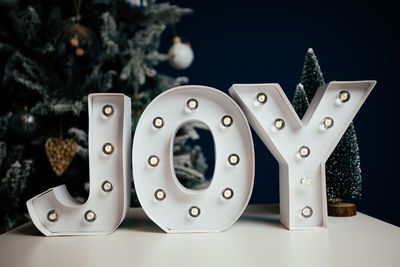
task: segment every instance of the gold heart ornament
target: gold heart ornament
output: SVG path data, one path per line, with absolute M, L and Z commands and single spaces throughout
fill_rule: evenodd
M 53 171 L 55 172 L 57 176 L 62 176 L 62 175 L 70 164 L 76 154 L 76 149 L 78 144 L 72 139 L 65 139 L 53 137 L 46 140 L 45 146 L 46 154 L 48 158 Z

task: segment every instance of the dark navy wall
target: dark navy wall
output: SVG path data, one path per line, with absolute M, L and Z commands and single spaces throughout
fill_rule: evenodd
M 175 71 L 166 64 L 161 65 L 161 71 L 174 76 L 185 75 L 190 78 L 190 83 L 211 86 L 226 92 L 233 83 L 255 83 L 278 82 L 291 100 L 296 86 L 300 79 L 305 53 L 310 46 L 314 49 L 327 82 L 334 80 L 350 80 L 375 79 L 379 82 L 356 117 L 354 122 L 357 130 L 361 156 L 363 183 L 362 199 L 357 201 L 360 211 L 400 226 L 399 194 L 400 188 L 398 162 L 400 150 L 399 141 L 399 88 L 397 79 L 400 75 L 400 42 L 399 17 L 394 6 L 395 1 L 322 1 L 315 2 L 303 1 L 263 1 L 211 0 L 196 1 L 169 1 L 178 5 L 194 8 L 195 14 L 184 18 L 177 26 L 177 32 L 191 42 L 195 55 L 195 60 L 190 68 L 184 71 Z M 251 203 L 270 203 L 279 201 L 278 164 L 257 136 L 253 133 L 256 156 L 256 179 Z M 162 50 L 167 51 L 173 35 L 169 29 L 165 32 Z

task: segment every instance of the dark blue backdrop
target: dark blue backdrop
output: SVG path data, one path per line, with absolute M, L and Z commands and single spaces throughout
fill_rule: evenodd
M 400 226 L 399 194 L 400 186 L 397 161 L 400 150 L 398 134 L 398 106 L 399 89 L 396 81 L 400 73 L 400 62 L 399 21 L 393 1 L 378 1 L 371 3 L 364 1 L 331 1 L 327 3 L 303 1 L 242 1 L 232 0 L 204 1 L 169 1 L 176 4 L 193 8 L 196 13 L 185 18 L 177 26 L 177 32 L 191 42 L 195 53 L 195 60 L 190 68 L 184 71 L 174 71 L 167 64 L 161 65 L 161 71 L 174 76 L 187 75 L 190 79 L 190 84 L 208 85 L 226 92 L 233 83 L 254 83 L 275 82 L 279 83 L 291 100 L 296 85 L 299 81 L 307 48 L 312 47 L 317 55 L 326 81 L 375 79 L 379 82 L 354 120 L 360 148 L 363 183 L 362 199 L 357 201 L 359 210 L 365 213 Z M 279 201 L 278 164 L 257 136 L 253 133 L 256 156 L 256 177 L 251 203 L 271 203 Z M 162 50 L 167 51 L 173 36 L 169 28 L 165 33 Z

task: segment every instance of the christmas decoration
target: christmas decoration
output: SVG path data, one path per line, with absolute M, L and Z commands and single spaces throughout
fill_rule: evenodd
M 180 70 L 188 68 L 191 64 L 194 58 L 193 50 L 192 49 L 190 45 L 186 43 L 182 43 L 181 38 L 179 37 L 174 37 L 173 44 L 169 51 L 169 61 L 172 67 L 176 68 L 176 69 Z
M 16 202 L 15 206 L 9 201 L 0 201 L 0 233 L 27 220 L 25 202 L 29 198 L 61 182 L 65 183 L 73 199 L 85 202 L 89 193 L 85 186 L 89 179 L 88 161 L 87 110 L 87 95 L 96 92 L 103 93 L 122 92 L 134 98 L 141 95 L 150 99 L 143 101 L 142 109 L 155 97 L 166 89 L 186 83 L 187 77 L 170 77 L 157 72 L 157 64 L 168 61 L 168 55 L 158 52 L 162 34 L 166 28 L 178 23 L 183 16 L 192 13 L 191 9 L 183 8 L 164 2 L 158 3 L 148 1 L 147 7 L 137 12 L 126 6 L 125 1 L 102 0 L 82 1 L 78 17 L 73 1 L 64 1 L 24 0 L 14 4 L 1 5 L 0 25 L 1 29 L 0 40 L 1 73 L 0 143 L 4 144 L 0 154 L 5 155 L 0 171 L 0 181 L 6 181 L 0 195 L 6 195 L 10 192 L 14 192 L 10 197 Z M 46 156 L 45 145 L 47 139 L 60 136 L 58 124 L 60 118 L 63 122 L 63 135 L 65 139 L 73 139 L 77 144 L 75 157 L 60 178 L 54 173 Z M 12 122 L 11 118 L 23 110 L 22 102 L 38 125 L 37 130 L 30 134 Z M 198 166 L 199 157 L 189 157 L 190 162 L 189 166 Z M 188 156 L 202 152 L 192 147 L 186 150 Z M 132 188 L 132 204 L 139 205 Z M 17 160 L 22 167 L 11 167 Z M 191 179 L 194 177 L 187 174 L 183 179 Z M 10 176 L 18 177 L 20 184 Z M 14 185 L 18 190 L 7 189 Z M 136 121 L 141 113 L 131 119 Z M 199 176 L 205 175 L 198 168 Z M 132 133 L 136 130 L 133 123 Z
M 135 131 L 134 143 L 132 149 L 132 165 L 136 192 L 144 210 L 165 232 L 217 232 L 227 228 L 236 221 L 246 207 L 251 195 L 254 177 L 254 152 L 251 133 L 245 115 L 234 101 L 218 90 L 203 86 L 180 86 L 164 92 L 151 102 L 143 112 Z M 288 229 L 304 229 L 327 225 L 325 179 L 325 162 L 349 124 L 375 85 L 377 81 L 358 81 L 354 82 L 332 82 L 319 88 L 313 101 L 301 120 L 278 84 L 257 84 L 233 85 L 229 91 L 246 112 L 255 130 L 280 163 L 280 195 L 281 221 Z M 90 173 L 96 181 L 91 183 L 91 200 L 82 205 L 72 205 L 76 213 L 72 213 L 71 203 L 75 202 L 68 193 L 64 185 L 50 189 L 29 200 L 27 204 L 32 221 L 44 235 L 89 235 L 111 233 L 122 221 L 129 205 L 130 185 L 130 174 L 128 150 L 130 143 L 131 123 L 130 114 L 132 106 L 129 98 L 120 94 L 102 94 L 89 95 L 89 113 Z M 200 122 L 210 126 L 216 152 L 215 171 L 217 180 L 195 194 L 180 183 L 171 168 L 176 144 L 182 144 L 175 141 L 177 128 L 187 122 Z M 122 206 L 120 200 L 105 202 L 103 194 L 111 194 L 115 184 L 124 193 L 117 194 L 125 200 Z M 49 139 L 45 147 L 60 146 L 65 147 L 61 139 Z M 302 85 L 296 88 L 299 94 L 296 103 L 300 103 L 305 95 Z M 4 144 L 0 144 L 0 164 L 5 158 Z M 87 228 L 81 224 L 82 220 L 91 225 L 100 218 L 104 221 Z M 49 153 L 55 151 L 57 159 L 62 159 L 59 148 L 52 148 Z M 187 216 L 170 216 L 187 209 Z M 343 216 L 343 212 L 334 209 L 335 216 Z M 355 209 L 346 206 L 346 216 Z M 106 202 L 108 205 L 106 215 L 102 213 Z M 121 177 L 121 169 L 123 174 L 122 184 L 116 177 Z M 66 166 L 64 161 L 56 171 Z M 207 210 L 206 214 L 200 212 L 203 208 Z M 11 166 L 20 166 L 18 161 Z
M 88 99 L 89 123 L 89 148 L 90 196 L 86 203 L 81 204 L 72 198 L 64 185 L 52 188 L 34 197 L 27 202 L 28 211 L 33 222 L 40 231 L 47 236 L 72 235 L 98 235 L 110 233 L 116 229 L 123 220 L 129 207 L 131 187 L 131 171 L 130 158 L 131 136 L 131 102 L 129 98 L 121 94 L 90 94 Z M 57 156 L 48 158 L 54 161 L 55 172 L 61 173 L 65 168 L 70 158 L 66 158 L 62 152 L 66 152 L 67 156 L 71 156 L 76 143 L 71 139 L 63 140 L 57 138 L 46 141 L 46 148 Z M 72 146 L 67 145 L 72 142 Z
M 357 210 L 356 205 L 355 205 L 351 203 L 336 203 L 328 202 L 328 214 L 329 216 L 344 217 L 355 216 L 357 212 Z
M 174 139 L 173 154 L 173 161 L 175 174 L 179 181 L 184 187 L 197 190 L 207 188 L 209 185 L 210 181 L 205 178 L 204 174 L 208 167 L 206 160 L 202 152 L 201 147 L 197 146 L 193 146 L 186 144 L 190 141 L 194 141 L 200 139 L 197 129 L 210 130 L 207 126 L 198 122 L 188 122 L 181 126 L 177 131 Z
M 151 101 L 152 98 L 148 92 L 143 92 L 143 93 L 139 95 L 135 95 L 132 100 L 132 128 L 135 129 L 136 129 L 137 124 L 141 115 L 146 107 Z
M 61 137 L 57 138 L 49 138 L 45 144 L 46 154 L 49 160 L 51 166 L 53 170 L 57 176 L 62 176 L 62 175 L 70 164 L 74 157 L 75 157 L 77 145 L 79 145 L 72 139 L 64 139 Z
M 127 0 L 126 3 L 126 5 L 133 9 L 136 9 L 141 10 L 145 8 L 150 4 L 153 4 L 153 1 L 151 0 Z
M 137 195 L 144 210 L 153 221 L 167 233 L 190 232 L 217 232 L 226 229 L 236 221 L 245 209 L 250 198 L 253 186 L 254 174 L 254 152 L 251 132 L 247 120 L 242 111 L 230 97 L 218 90 L 209 87 L 192 85 L 173 88 L 163 93 L 150 103 L 143 113 L 136 128 L 132 152 L 132 164 L 134 180 Z M 175 135 L 181 125 L 187 122 L 201 122 L 208 126 L 213 137 L 215 148 L 215 167 L 213 180 L 208 187 L 196 192 L 183 186 L 174 176 L 180 172 L 187 172 L 197 179 L 201 179 L 201 172 L 189 168 L 183 169 L 175 167 L 175 172 L 171 169 L 172 161 L 180 160 L 183 156 L 175 157 L 175 145 L 182 145 L 178 140 L 172 147 L 172 140 L 179 139 L 182 135 Z
M 319 64 L 315 55 L 313 49 L 309 48 L 307 52 L 306 58 L 304 63 L 303 70 L 301 78 L 301 83 L 304 87 L 307 99 L 310 104 L 316 92 L 319 87 L 324 85 L 325 83 Z
M 80 12 L 82 0 L 73 0 L 76 12 L 76 16 L 72 19 L 75 21 L 72 26 L 68 26 L 57 45 L 57 53 L 62 63 L 69 67 L 73 69 L 79 70 L 83 70 L 90 67 L 97 62 L 98 58 L 99 59 L 101 47 L 98 40 L 95 38 L 93 33 L 86 27 L 79 24 L 81 20 L 81 16 Z
M 17 224 L 27 221 L 24 213 L 18 212 L 19 206 L 24 200 L 23 195 L 28 184 L 28 178 L 35 174 L 35 169 L 33 167 L 33 161 L 24 159 L 22 161 L 13 159 L 21 158 L 21 151 L 25 147 L 18 146 L 9 148 L 7 152 L 5 142 L 0 142 L 0 158 L 3 158 L 2 163 L 0 160 L 0 167 L 9 166 L 5 174 L 1 179 L 0 188 L 0 203 L 3 203 L 0 209 L 1 213 L 0 222 L 0 231 L 5 231 L 16 226 Z M 8 163 L 4 160 L 7 155 Z M 14 154 L 16 151 L 18 155 Z
M 309 106 L 309 102 L 306 95 L 304 88 L 304 87 L 301 83 L 296 86 L 296 88 L 295 93 L 292 104 L 298 116 L 302 119 L 307 110 Z
M 39 132 L 40 122 L 36 115 L 33 114 L 27 110 L 18 111 L 13 113 L 10 119 L 9 126 L 9 131 L 11 135 L 21 141 L 27 141 L 36 138 Z
M 323 226 L 327 226 L 327 209 L 325 177 L 325 163 L 361 106 L 375 85 L 377 81 L 358 81 L 354 82 L 332 82 L 326 85 L 319 87 L 312 102 L 301 119 L 296 113 L 279 84 L 261 84 L 233 85 L 229 91 L 231 95 L 239 104 L 245 112 L 251 125 L 280 164 L 280 213 L 281 223 L 289 229 L 303 229 Z M 297 94 L 294 100 L 296 104 L 306 102 L 305 93 L 302 86 L 298 86 L 296 90 Z
M 57 45 L 57 54 L 63 64 L 70 68 L 77 70 L 82 70 L 86 69 L 90 67 L 97 62 L 100 56 L 101 52 L 101 47 L 99 41 L 95 37 L 95 36 L 87 27 L 83 26 L 78 23 L 74 23 L 73 25 L 68 27 L 60 39 Z
M 326 185 L 327 189 L 328 205 L 333 204 L 335 206 L 328 210 L 340 209 L 340 202 L 344 199 L 352 199 L 361 197 L 361 175 L 359 151 L 354 124 L 351 122 L 345 133 L 327 161 L 325 166 L 326 174 Z M 301 79 L 301 83 L 302 91 L 296 89 L 293 106 L 300 118 L 302 118 L 313 98 L 318 87 L 322 86 L 325 82 L 317 59 L 313 49 L 310 48 L 307 52 Z M 344 209 L 355 204 L 346 203 Z M 342 212 L 338 211 L 332 213 L 339 214 Z M 350 215 L 355 213 L 346 213 Z M 356 209 L 355 206 L 351 208 Z

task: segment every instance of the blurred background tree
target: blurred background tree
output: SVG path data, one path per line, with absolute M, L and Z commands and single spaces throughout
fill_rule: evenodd
M 191 9 L 148 0 L 50 0 L 0 0 L 0 71 L 2 80 L 0 86 L 0 233 L 6 231 L 28 219 L 25 204 L 27 199 L 51 187 L 64 183 L 73 197 L 84 202 L 88 194 L 88 181 L 87 94 L 101 92 L 121 92 L 132 97 L 132 132 L 134 132 L 138 119 L 145 108 L 153 98 L 165 90 L 189 82 L 187 77 L 174 78 L 157 72 L 156 68 L 159 63 L 169 60 L 173 67 L 182 69 L 189 66 L 193 57 L 176 62 L 179 49 L 191 50 L 189 46 L 176 41 L 171 51 L 175 54 L 158 52 L 162 34 L 168 25 L 173 27 L 183 16 L 192 13 Z M 204 175 L 207 165 L 200 146 L 188 145 L 186 141 L 199 138 L 194 125 L 187 124 L 178 131 L 174 151 L 174 161 L 177 177 L 185 186 L 196 187 L 206 182 Z M 139 205 L 132 187 L 132 205 Z M 57 149 L 62 163 L 50 152 Z M 64 144 L 65 150 L 61 151 L 53 142 Z

